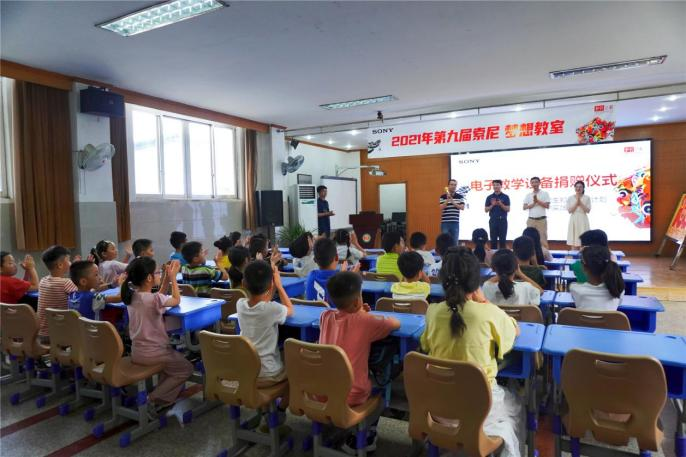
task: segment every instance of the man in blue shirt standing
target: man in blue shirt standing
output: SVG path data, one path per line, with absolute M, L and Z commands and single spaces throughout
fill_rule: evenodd
M 323 235 L 330 239 L 330 216 L 334 216 L 335 212 L 329 210 L 328 200 L 326 202 L 327 190 L 327 186 L 321 185 L 317 187 L 318 198 L 317 203 L 318 229 L 319 235 Z
M 510 210 L 510 200 L 508 196 L 501 192 L 502 185 L 502 181 L 498 179 L 492 181 L 493 188 L 494 192 L 487 197 L 485 203 L 485 212 L 489 213 L 490 218 L 489 223 L 491 246 L 493 250 L 506 248 L 507 228 L 508 228 L 507 219 L 507 214 Z

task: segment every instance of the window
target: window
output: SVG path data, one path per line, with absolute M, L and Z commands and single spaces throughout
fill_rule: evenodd
M 14 80 L 7 78 L 0 78 L 0 198 L 6 198 L 10 197 L 11 177 L 12 135 L 12 121 L 13 99 Z
M 186 199 L 204 199 L 237 197 L 235 141 L 235 129 L 226 126 L 183 118 L 173 114 L 140 109 L 132 109 L 131 121 L 136 194 L 140 196 Z

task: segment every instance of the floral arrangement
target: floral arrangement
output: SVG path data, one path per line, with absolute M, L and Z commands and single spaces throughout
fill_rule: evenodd
M 614 121 L 607 121 L 596 116 L 594 119 L 576 129 L 579 144 L 591 144 L 601 142 L 608 139 L 612 139 L 614 135 L 615 123 Z

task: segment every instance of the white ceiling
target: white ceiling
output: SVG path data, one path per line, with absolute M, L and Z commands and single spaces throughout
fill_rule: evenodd
M 261 121 L 297 128 L 374 119 L 377 108 L 390 117 L 416 112 L 444 111 L 469 106 L 483 106 L 686 82 L 686 2 L 670 2 L 233 2 L 229 8 L 126 39 L 93 25 L 151 4 L 151 2 L 1 1 L 0 50 L 3 59 L 76 76 L 99 80 L 132 90 Z M 601 73 L 560 80 L 550 80 L 548 71 L 651 56 L 669 54 L 665 64 L 636 69 Z M 380 105 L 333 111 L 319 109 L 318 104 L 392 94 L 398 100 Z
M 686 121 L 686 93 L 677 95 L 651 97 L 614 102 L 616 106 L 615 113 L 617 127 L 622 127 L 679 122 Z M 367 129 L 358 127 L 357 129 L 351 129 L 329 133 L 325 133 L 295 136 L 294 138 L 322 145 L 328 145 L 342 149 L 353 150 L 363 149 L 367 147 Z M 404 120 L 393 120 L 384 122 L 384 125 L 391 125 L 402 122 L 410 121 L 414 122 L 418 120 L 415 116 Z M 446 119 L 451 118 L 451 112 L 430 117 L 437 119 Z

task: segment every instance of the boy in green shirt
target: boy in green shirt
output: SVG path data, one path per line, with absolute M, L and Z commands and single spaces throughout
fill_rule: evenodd
M 401 253 L 397 263 L 400 271 L 403 277 L 401 282 L 393 283 L 391 287 L 391 291 L 394 299 L 421 299 L 426 300 L 430 292 L 430 282 L 423 270 L 424 262 L 422 255 L 415 251 Z
M 522 236 L 515 239 L 512 246 L 514 253 L 516 257 L 521 271 L 528 277 L 538 284 L 541 288 L 545 289 L 546 283 L 541 267 L 537 265 L 533 240 L 527 236 Z
M 394 274 L 400 281 L 403 276 L 398 267 L 398 259 L 401 253 L 405 252 L 405 243 L 401 234 L 397 232 L 388 232 L 382 236 L 382 247 L 386 253 L 377 258 L 376 269 L 377 274 Z

